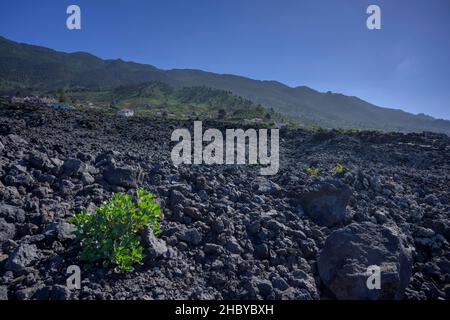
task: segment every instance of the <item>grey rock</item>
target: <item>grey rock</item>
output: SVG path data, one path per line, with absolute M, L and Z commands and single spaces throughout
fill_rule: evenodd
M 182 193 L 180 191 L 176 190 L 172 190 L 170 194 L 170 208 L 174 209 L 177 205 L 180 205 L 184 207 L 185 203 L 186 203 L 186 199 Z
M 16 298 L 19 300 L 30 300 L 35 294 L 38 289 L 39 288 L 33 287 L 29 287 L 31 288 L 27 288 L 21 289 L 16 291 Z
M 262 194 L 275 194 L 281 191 L 282 189 L 279 185 L 263 177 L 258 177 L 253 181 L 252 185 L 252 189 L 256 192 Z
M 156 237 L 151 226 L 147 226 L 144 230 L 142 234 L 143 242 L 147 251 L 147 257 L 149 260 L 153 260 L 162 256 L 168 252 L 168 249 L 164 240 L 156 238 Z
M 115 168 L 111 168 L 106 171 L 103 175 L 105 180 L 110 184 L 116 186 L 120 186 L 126 188 L 136 188 L 142 179 L 142 171 L 138 170 L 131 167 L 119 167 Z
M 289 288 L 289 284 L 282 278 L 279 276 L 277 276 L 272 279 L 273 288 L 283 291 Z
M 256 282 L 257 287 L 261 296 L 264 298 L 266 298 L 272 295 L 274 291 L 273 285 L 272 285 L 271 281 L 263 279 L 258 279 Z
M 243 250 L 236 239 L 233 237 L 231 237 L 227 242 L 225 245 L 225 248 L 229 251 L 234 254 L 240 254 L 244 251 Z
M 333 179 L 332 181 L 320 182 L 314 185 L 306 192 L 301 195 L 301 203 L 307 215 L 320 225 L 329 226 L 335 225 L 345 219 L 347 211 L 346 207 L 353 192 L 345 185 Z
M 28 144 L 28 142 L 19 136 L 15 134 L 10 134 L 7 136 L 9 140 L 12 144 L 19 146 L 22 146 Z
M 20 271 L 29 266 L 40 257 L 36 245 L 22 244 L 7 258 L 5 265 L 5 270 L 16 271 Z
M 25 211 L 22 209 L 18 207 L 2 203 L 1 205 L 0 203 L 0 217 L 3 217 L 7 222 L 14 223 L 23 223 L 25 220 Z
M 195 220 L 200 220 L 202 217 L 202 215 L 198 208 L 192 207 L 187 207 L 185 208 L 184 209 L 184 213 L 188 216 Z
M 66 286 L 62 285 L 54 285 L 52 288 L 50 296 L 50 300 L 69 300 L 70 296 L 70 291 Z
M 200 232 L 195 228 L 191 228 L 189 229 L 183 230 L 178 236 L 179 239 L 188 243 L 196 245 L 200 244 L 202 240 L 202 236 Z
M 89 173 L 87 172 L 83 172 L 85 173 L 82 173 L 81 179 L 84 185 L 89 185 L 94 183 L 95 182 L 95 178 Z
M 222 247 L 216 244 L 210 243 L 206 243 L 204 247 L 204 252 L 207 254 L 220 254 L 222 251 Z
M 334 294 L 339 299 L 401 299 L 410 280 L 412 265 L 412 258 L 411 251 L 407 246 L 403 237 L 396 228 L 377 225 L 369 222 L 355 223 L 335 231 L 328 237 L 323 248 L 320 252 L 318 262 L 318 268 L 320 276 L 323 282 Z M 366 283 L 368 278 L 367 268 L 374 265 L 379 266 L 381 270 L 381 290 L 369 290 Z
M 70 177 L 75 175 L 85 170 L 86 165 L 80 160 L 78 159 L 73 158 L 69 158 L 64 161 L 64 163 L 61 168 L 62 172 L 61 171 L 62 174 Z
M 53 166 L 52 162 L 50 160 L 47 155 L 37 152 L 35 152 L 30 155 L 29 163 L 30 162 L 31 167 L 42 170 L 50 170 Z
M 201 200 L 205 202 L 208 201 L 209 197 L 207 192 L 206 191 L 202 189 L 202 190 L 199 191 L 198 194 Z
M 8 223 L 2 218 L 0 218 L 0 243 L 2 243 L 6 241 L 14 238 L 16 234 L 16 229 L 14 224 Z
M 370 180 L 370 185 L 375 192 L 380 193 L 382 190 L 382 185 L 381 180 L 379 176 L 373 176 Z
M 259 259 L 267 259 L 269 255 L 269 250 L 267 244 L 263 243 L 254 246 L 254 252 L 255 256 Z
M 8 293 L 7 286 L 1 285 L 0 288 L 0 301 L 4 301 L 8 300 Z
M 30 188 L 34 183 L 34 179 L 33 178 L 30 174 L 26 173 L 20 173 L 22 174 L 12 175 L 7 175 L 4 180 L 6 185 L 11 186 L 19 187 L 22 186 L 26 188 Z
M 64 222 L 53 223 L 49 224 L 44 230 L 44 234 L 48 237 L 52 237 L 55 238 L 60 241 L 69 241 L 75 239 L 75 235 L 76 227 L 73 225 L 67 222 L 62 221 Z

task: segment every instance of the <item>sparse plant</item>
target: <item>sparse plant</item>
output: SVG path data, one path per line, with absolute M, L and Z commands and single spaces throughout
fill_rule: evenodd
M 133 265 L 142 263 L 144 249 L 141 242 L 141 233 L 145 227 L 150 225 L 155 235 L 160 233 L 159 221 L 161 216 L 161 210 L 157 203 L 153 200 L 154 195 L 143 189 L 137 189 L 135 197 L 129 194 L 119 193 L 115 193 L 110 200 L 105 202 L 91 213 L 89 213 L 85 210 L 75 216 L 71 221 L 77 228 L 76 234 L 82 248 L 80 254 L 80 259 L 92 263 L 100 262 L 105 266 L 113 266 L 122 271 L 129 272 L 133 270 Z
M 311 166 L 308 166 L 306 170 L 307 173 L 311 176 L 317 176 L 319 174 L 320 170 L 320 168 L 315 168 Z
M 332 175 L 338 175 L 344 173 L 346 169 L 344 165 L 340 163 L 337 163 L 330 171 Z

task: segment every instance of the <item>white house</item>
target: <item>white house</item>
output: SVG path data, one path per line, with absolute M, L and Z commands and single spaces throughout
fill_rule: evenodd
M 288 124 L 284 123 L 275 123 L 275 128 L 278 129 L 284 129 L 288 128 Z
M 118 117 L 119 116 L 126 117 L 133 117 L 134 115 L 134 111 L 129 109 L 123 109 L 117 112 Z

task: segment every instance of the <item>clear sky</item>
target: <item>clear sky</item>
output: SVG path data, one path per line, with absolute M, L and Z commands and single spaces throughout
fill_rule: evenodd
M 163 69 L 180 68 L 192 68 L 215 72 L 236 74 L 263 80 L 277 80 L 291 86 L 306 85 L 320 91 L 332 91 L 360 97 L 377 105 L 401 109 L 415 113 L 422 112 L 437 117 L 450 119 L 450 0 L 144 0 L 0 0 L 0 35 L 16 41 L 40 45 L 63 51 L 86 51 L 103 58 L 117 58 L 150 64 Z M 66 27 L 66 7 L 71 4 L 80 5 L 82 13 L 82 31 L 69 31 Z M 366 26 L 366 9 L 370 3 L 381 6 L 382 30 L 368 30 Z

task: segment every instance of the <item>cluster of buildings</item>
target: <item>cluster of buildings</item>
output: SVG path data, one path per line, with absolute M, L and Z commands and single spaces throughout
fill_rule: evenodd
M 134 115 L 134 111 L 130 109 L 122 109 L 117 112 L 117 116 L 126 117 L 133 117 Z
M 58 102 L 57 100 L 51 97 L 40 97 L 36 96 L 18 97 L 15 96 L 11 98 L 11 102 L 14 103 L 26 103 L 43 105 L 50 106 Z
M 30 96 L 23 97 L 13 96 L 14 97 L 10 97 L 10 102 L 13 103 L 24 103 L 38 105 L 45 106 L 56 109 L 62 110 L 66 110 L 75 109 L 75 107 L 71 104 L 63 102 L 60 102 L 56 99 L 52 97 L 48 97 Z

